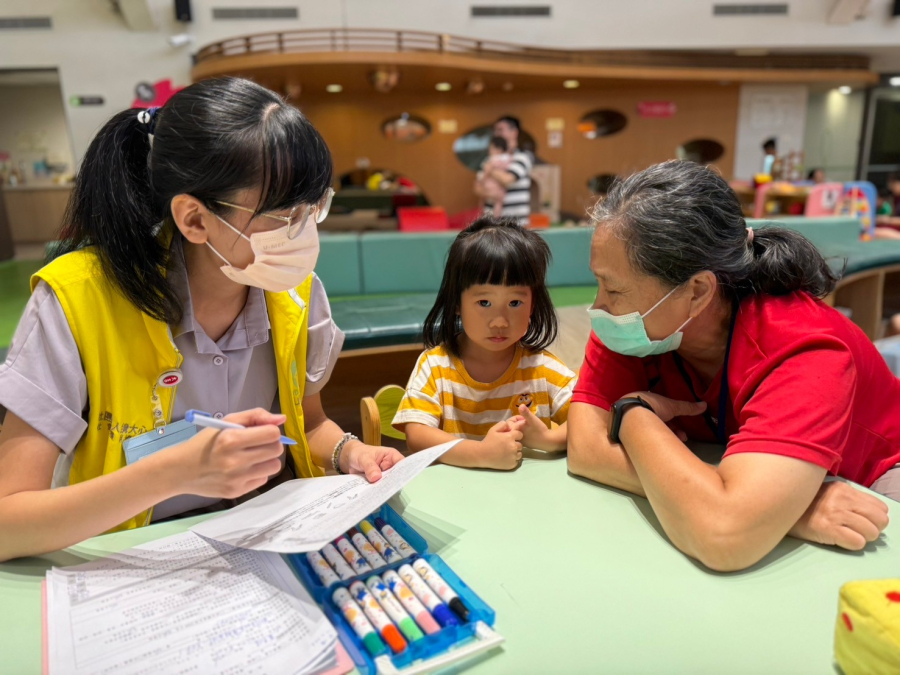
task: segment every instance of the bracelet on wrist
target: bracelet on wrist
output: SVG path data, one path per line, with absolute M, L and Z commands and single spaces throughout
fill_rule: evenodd
M 340 467 L 340 456 L 346 444 L 352 440 L 359 440 L 358 437 L 351 433 L 345 433 L 335 446 L 332 457 L 332 465 L 337 474 L 344 474 Z

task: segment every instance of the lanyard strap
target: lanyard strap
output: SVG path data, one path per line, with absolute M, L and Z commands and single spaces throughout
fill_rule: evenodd
M 703 416 L 706 423 L 720 444 L 727 444 L 726 425 L 727 410 L 729 401 L 728 380 L 728 369 L 731 346 L 739 305 L 736 300 L 733 305 L 721 378 L 718 409 L 718 418 L 714 421 L 708 410 L 704 412 Z M 696 402 L 702 401 L 695 390 L 690 376 L 685 367 L 682 359 L 677 352 L 672 352 L 675 362 L 684 380 L 687 384 Z

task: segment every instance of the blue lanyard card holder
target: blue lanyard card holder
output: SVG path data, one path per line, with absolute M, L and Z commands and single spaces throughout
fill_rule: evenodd
M 130 465 L 148 456 L 173 445 L 186 441 L 199 431 L 198 427 L 183 419 L 165 426 L 157 428 L 135 437 L 124 440 L 123 447 L 126 459 L 126 464 Z

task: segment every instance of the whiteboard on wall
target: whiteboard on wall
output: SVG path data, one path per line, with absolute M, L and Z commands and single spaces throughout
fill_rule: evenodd
M 785 156 L 792 151 L 802 151 L 806 120 L 808 93 L 807 87 L 800 85 L 766 85 L 746 84 L 741 86 L 735 149 L 734 178 L 747 181 L 762 170 L 763 158 L 762 144 L 769 138 L 776 138 L 778 155 Z

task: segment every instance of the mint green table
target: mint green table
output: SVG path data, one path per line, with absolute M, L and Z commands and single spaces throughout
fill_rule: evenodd
M 477 660 L 466 672 L 531 673 L 748 673 L 833 674 L 833 635 L 839 586 L 848 580 L 897 576 L 900 570 L 900 504 L 890 502 L 893 521 L 880 540 L 861 553 L 849 553 L 786 539 L 774 552 L 748 572 L 729 574 L 711 573 L 678 552 L 668 543 L 646 500 L 569 477 L 564 459 L 527 459 L 517 471 L 506 473 L 433 467 L 412 482 L 392 503 L 456 572 L 497 611 L 497 630 L 508 639 L 504 647 Z M 37 673 L 40 669 L 40 583 L 48 566 L 73 564 L 186 529 L 196 518 L 97 538 L 55 554 L 0 565 L 0 673 Z

